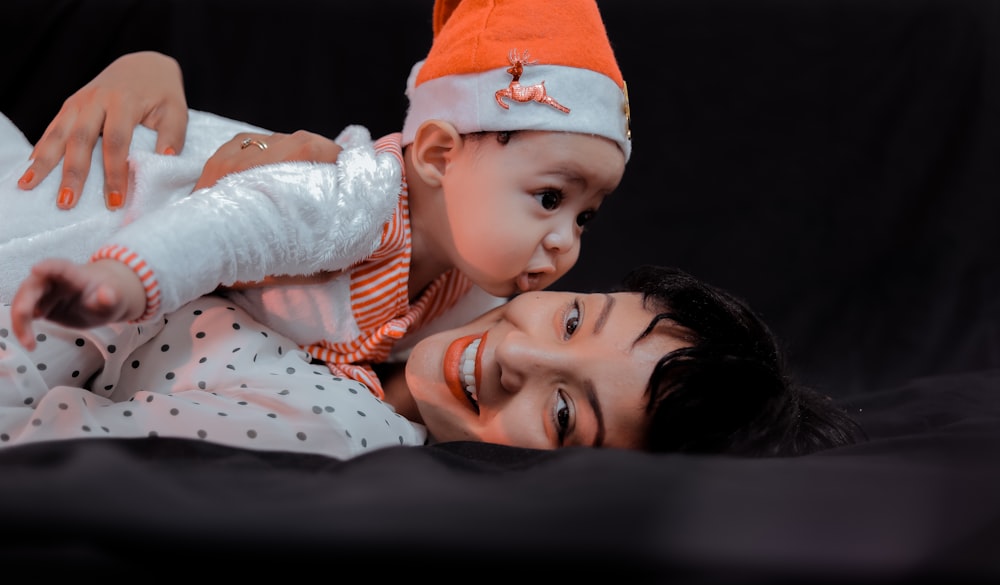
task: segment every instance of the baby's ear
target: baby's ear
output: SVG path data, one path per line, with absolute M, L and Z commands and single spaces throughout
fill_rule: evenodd
M 433 186 L 441 186 L 441 177 L 445 174 L 448 164 L 462 147 L 462 137 L 451 123 L 439 120 L 428 120 L 421 124 L 415 134 L 411 148 L 413 152 L 412 163 L 424 182 Z

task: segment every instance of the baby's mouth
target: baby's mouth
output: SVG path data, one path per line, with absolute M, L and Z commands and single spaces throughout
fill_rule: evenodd
M 541 273 L 529 272 L 527 273 L 523 273 L 518 277 L 516 285 L 519 293 L 528 292 L 539 288 L 538 284 L 541 278 Z

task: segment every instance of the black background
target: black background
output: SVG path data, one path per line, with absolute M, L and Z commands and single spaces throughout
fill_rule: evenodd
M 380 575 L 459 575 L 472 582 L 540 576 L 683 583 L 997 581 L 1000 552 L 1000 231 L 1000 2 L 985 0 L 603 0 L 599 3 L 630 91 L 634 152 L 623 182 L 586 234 L 580 264 L 556 286 L 589 290 L 615 285 L 628 268 L 639 263 L 674 264 L 749 299 L 782 338 L 801 378 L 838 398 L 865 424 L 873 440 L 864 445 L 791 460 L 741 460 L 590 451 L 539 453 L 477 444 L 391 450 L 345 462 L 166 440 L 73 442 L 0 450 L 0 557 L 16 560 L 60 559 L 70 565 L 162 569 L 164 558 L 218 558 L 227 569 L 306 560 L 321 573 L 355 565 Z M 311 0 L 6 0 L 0 7 L 0 108 L 35 140 L 66 98 L 121 53 L 148 48 L 170 53 L 181 62 L 190 106 L 285 132 L 303 128 L 333 137 L 348 123 L 362 123 L 377 135 L 399 130 L 405 113 L 404 82 L 411 66 L 429 48 L 431 0 L 384 0 L 378 3 Z

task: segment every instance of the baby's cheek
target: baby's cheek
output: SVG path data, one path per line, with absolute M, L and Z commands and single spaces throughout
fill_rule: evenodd
M 575 246 L 566 253 L 559 256 L 556 260 L 556 274 L 558 278 L 564 275 L 575 265 L 579 258 L 581 249 L 580 240 L 577 240 Z

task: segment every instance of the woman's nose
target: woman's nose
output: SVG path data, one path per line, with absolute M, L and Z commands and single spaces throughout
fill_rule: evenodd
M 552 370 L 558 360 L 558 354 L 527 332 L 523 331 L 517 331 L 509 334 L 498 345 L 495 351 L 495 357 L 501 373 L 500 380 L 501 386 L 507 391 L 513 393 L 519 392 L 533 380 Z

